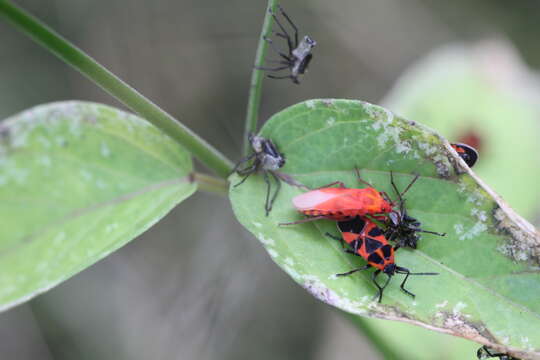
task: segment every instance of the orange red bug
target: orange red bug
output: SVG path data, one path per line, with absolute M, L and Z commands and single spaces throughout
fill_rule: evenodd
M 346 252 L 362 257 L 368 262 L 365 266 L 349 271 L 345 273 L 337 274 L 337 276 L 347 276 L 359 271 L 365 270 L 373 267 L 378 269 L 372 273 L 372 281 L 378 290 L 378 301 L 381 302 L 383 293 L 392 276 L 396 274 L 404 274 L 406 275 L 399 288 L 414 299 L 415 295 L 404 287 L 410 275 L 438 275 L 438 273 L 411 273 L 409 269 L 402 267 L 396 265 L 394 259 L 394 251 L 398 249 L 399 245 L 393 247 L 389 245 L 382 230 L 375 223 L 368 219 L 358 216 L 350 220 L 338 222 L 338 228 L 341 233 L 341 237 L 337 237 L 327 233 L 326 235 L 338 240 L 343 244 L 345 242 L 349 247 Z M 388 276 L 387 281 L 381 286 L 376 280 L 377 276 L 382 272 Z
M 351 219 L 357 216 L 371 215 L 376 218 L 393 211 L 393 204 L 384 192 L 380 192 L 368 183 L 360 179 L 359 173 L 358 176 L 359 180 L 369 185 L 369 187 L 360 189 L 356 188 L 347 188 L 342 182 L 337 181 L 319 188 L 297 196 L 292 199 L 293 204 L 297 210 L 309 218 L 290 223 L 283 223 L 279 225 L 289 225 L 307 222 L 322 219 L 328 219 L 340 221 Z M 339 187 L 330 187 L 337 184 Z

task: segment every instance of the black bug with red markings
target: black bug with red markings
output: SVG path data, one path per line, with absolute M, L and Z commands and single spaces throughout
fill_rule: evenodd
M 463 143 L 452 143 L 451 146 L 465 162 L 471 169 L 474 166 L 477 161 L 479 157 L 477 150 L 471 146 Z
M 376 224 L 369 219 L 361 217 L 355 217 L 354 219 L 345 221 L 339 221 L 337 224 L 342 236 L 338 237 L 328 233 L 325 235 L 340 241 L 343 247 L 345 242 L 349 247 L 346 252 L 362 257 L 368 262 L 365 266 L 349 271 L 345 273 L 337 274 L 337 276 L 347 276 L 359 271 L 365 270 L 373 267 L 377 269 L 372 274 L 372 281 L 378 290 L 378 301 L 381 302 L 383 293 L 392 276 L 396 274 L 404 274 L 406 275 L 400 286 L 402 291 L 414 298 L 416 296 L 404 287 L 410 275 L 438 275 L 438 273 L 411 273 L 409 269 L 396 265 L 394 259 L 394 251 L 398 249 L 399 245 L 392 247 L 385 238 L 384 233 Z M 377 276 L 382 272 L 387 275 L 387 281 L 381 286 L 376 280 Z

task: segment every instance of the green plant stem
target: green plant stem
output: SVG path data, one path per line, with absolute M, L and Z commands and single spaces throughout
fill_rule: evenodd
M 218 178 L 204 174 L 200 173 L 194 173 L 194 179 L 198 186 L 198 189 L 205 192 L 216 194 L 223 196 L 228 196 L 228 182 L 220 178 Z
M 265 16 L 255 58 L 255 62 L 251 77 L 248 102 L 246 117 L 244 136 L 244 140 L 243 155 L 246 156 L 249 152 L 251 148 L 247 137 L 250 132 L 256 132 L 259 111 L 262 92 L 262 81 L 264 73 L 256 68 L 263 66 L 268 46 L 266 41 L 264 39 L 265 36 L 269 36 L 271 34 L 273 19 L 271 14 L 268 10 L 275 11 L 277 4 L 277 0 L 268 0 L 267 10 Z
M 343 312 L 344 316 L 350 320 L 362 333 L 378 351 L 382 355 L 385 360 L 403 360 L 403 356 L 397 353 L 394 350 L 382 336 L 375 331 L 373 329 L 361 316 L 357 316 L 346 313 Z M 389 333 L 388 336 L 392 336 Z
M 217 150 L 189 129 L 109 71 L 89 56 L 25 11 L 6 0 L 0 0 L 0 14 L 25 34 L 80 72 L 127 106 L 163 131 L 172 138 L 181 144 L 206 166 L 224 179 L 231 172 L 233 164 Z

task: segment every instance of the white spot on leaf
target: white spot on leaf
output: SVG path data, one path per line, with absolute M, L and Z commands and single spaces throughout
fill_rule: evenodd
M 110 149 L 104 141 L 101 142 L 101 147 L 100 152 L 101 150 L 101 155 L 104 157 L 109 157 L 111 153 Z

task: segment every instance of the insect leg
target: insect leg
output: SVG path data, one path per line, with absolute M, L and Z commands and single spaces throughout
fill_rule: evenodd
M 403 291 L 414 298 L 415 296 L 416 295 L 412 293 L 404 288 L 404 286 L 407 280 L 410 275 L 440 275 L 437 273 L 411 273 L 408 269 L 401 267 L 397 266 L 399 267 L 396 267 L 396 272 L 402 274 L 406 274 L 406 275 L 403 281 L 400 286 L 401 290 Z
M 272 63 L 284 65 L 289 65 L 290 67 L 290 63 L 289 61 L 281 60 L 266 60 L 267 63 Z
M 260 67 L 256 66 L 255 69 L 259 70 L 268 71 L 278 71 L 286 69 L 290 67 L 289 65 L 284 65 L 286 66 L 282 66 L 274 68 L 264 67 Z
M 264 36 L 263 39 L 269 43 L 273 50 L 290 63 L 292 63 L 295 61 L 292 59 L 287 55 L 283 53 L 277 48 L 276 48 L 274 43 L 271 39 L 266 36 Z
M 256 171 L 259 165 L 259 161 L 256 159 L 252 165 L 243 169 L 240 169 L 236 171 L 239 175 L 243 176 L 249 174 L 250 174 Z
M 284 34 L 288 44 L 289 51 L 289 55 L 292 56 L 292 52 L 294 49 L 290 35 L 288 34 L 286 30 L 277 17 L 273 12 L 270 12 L 276 23 L 280 28 L 283 33 Z M 279 9 L 282 14 L 283 14 L 283 11 L 281 7 L 279 5 Z
M 278 7 L 280 11 L 283 16 L 289 23 L 294 30 L 295 34 L 295 43 L 294 48 L 297 48 L 298 46 L 299 41 L 298 38 L 298 29 L 297 27 L 292 21 L 279 4 Z
M 368 264 L 366 264 L 366 265 L 360 268 L 354 269 L 345 273 L 340 273 L 335 275 L 338 276 L 347 276 L 352 274 L 358 271 L 360 271 L 368 269 L 372 266 Z
M 339 185 L 339 188 L 345 188 L 345 184 L 343 182 L 339 181 L 335 181 L 335 182 L 330 183 L 317 188 L 313 189 L 314 190 L 320 189 L 328 187 L 335 185 Z
M 400 286 L 400 289 L 412 297 L 415 298 L 415 294 L 405 289 L 404 286 L 410 274 L 410 271 L 408 270 L 404 273 L 406 273 L 406 275 Z
M 343 238 L 339 236 L 334 235 L 328 232 L 326 232 L 325 235 L 326 236 L 338 241 L 341 241 L 339 242 L 343 243 Z
M 247 180 L 247 178 L 254 172 L 248 172 L 246 176 L 238 183 L 233 186 L 236 187 L 237 187 Z
M 377 283 L 376 279 L 379 274 L 380 274 L 381 270 L 376 270 L 372 275 L 372 281 L 378 289 L 378 300 L 379 304 L 382 300 L 382 297 L 384 289 L 385 289 L 389 282 L 391 278 L 391 277 L 387 275 L 387 279 L 383 286 L 381 286 Z
M 344 241 L 342 237 L 338 236 L 336 236 L 328 232 L 326 232 L 325 235 L 326 236 L 338 241 L 339 241 L 343 249 L 345 248 Z M 349 252 L 354 253 L 354 252 L 348 249 L 344 250 L 347 252 Z M 348 250 L 350 251 L 347 251 Z
M 249 161 L 254 157 L 256 156 L 256 153 L 254 153 L 250 155 L 243 158 L 237 163 L 233 169 L 230 174 L 234 173 L 234 172 L 238 171 L 239 167 L 244 163 Z
M 266 216 L 268 216 L 269 213 L 271 209 L 271 206 L 269 205 L 269 201 L 271 189 L 271 184 L 268 176 L 268 172 L 264 170 L 263 174 L 263 178 L 265 182 L 267 185 L 267 189 L 265 203 Z
M 477 354 L 478 359 L 484 358 L 482 353 L 484 352 L 490 357 L 498 357 L 502 360 L 503 359 L 514 359 L 513 357 L 509 357 L 507 354 L 503 353 L 492 353 L 486 345 L 485 345 L 478 349 Z
M 270 201 L 268 212 L 269 211 L 271 210 L 281 188 L 281 182 L 279 178 L 275 175 L 273 171 L 270 171 L 271 176 L 272 175 L 276 182 L 276 189 Z
M 294 82 L 294 77 L 291 75 L 284 76 L 280 76 L 266 75 L 270 78 L 275 79 L 285 79 L 289 78 L 293 79 Z

